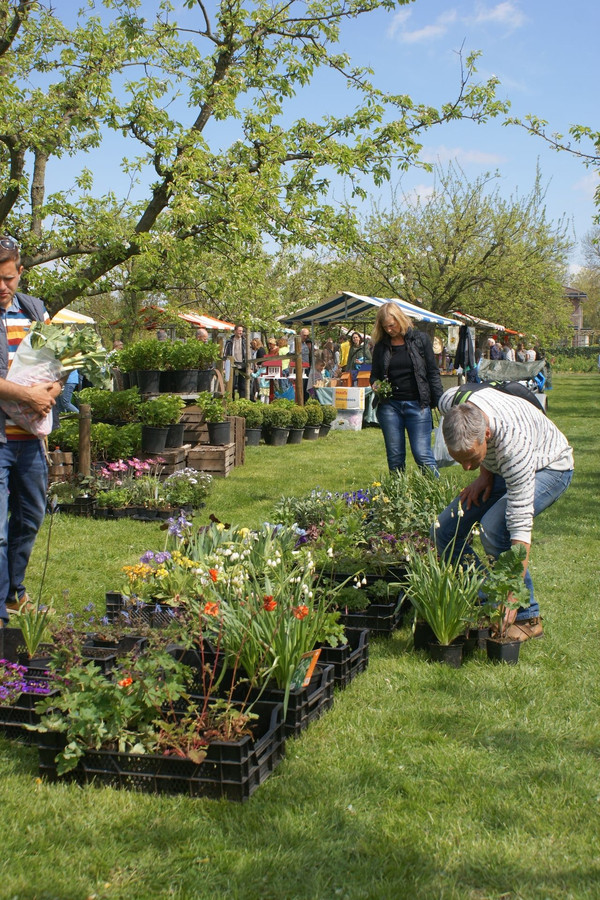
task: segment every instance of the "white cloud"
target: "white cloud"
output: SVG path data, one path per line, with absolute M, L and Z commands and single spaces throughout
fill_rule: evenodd
M 425 162 L 434 163 L 445 163 L 454 161 L 462 165 L 476 164 L 477 165 L 497 165 L 506 162 L 506 157 L 499 154 L 485 152 L 474 149 L 468 149 L 459 147 L 451 148 L 442 145 L 435 148 L 424 148 L 421 157 Z
M 593 200 L 595 193 L 600 186 L 599 174 L 595 172 L 590 172 L 587 174 L 572 185 L 572 189 L 585 195 L 588 199 Z
M 443 36 L 452 24 L 457 21 L 458 17 L 456 10 L 450 10 L 437 17 L 434 23 L 412 31 L 405 29 L 404 26 L 412 12 L 404 10 L 396 14 L 388 31 L 390 37 L 398 36 L 399 40 L 404 43 L 417 43 L 431 41 Z
M 471 21 L 475 24 L 483 24 L 490 23 L 505 26 L 512 30 L 521 27 L 527 20 L 523 12 L 519 9 L 518 5 L 510 0 L 505 0 L 491 7 L 487 7 L 481 4 L 477 4 L 477 9 L 475 14 Z
M 434 186 L 420 183 L 415 186 L 404 195 L 409 202 L 413 202 L 417 200 L 425 201 L 433 195 L 434 191 Z

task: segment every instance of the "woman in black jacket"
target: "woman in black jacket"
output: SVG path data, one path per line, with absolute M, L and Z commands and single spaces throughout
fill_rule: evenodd
M 429 468 L 438 476 L 438 469 L 431 446 L 432 408 L 436 406 L 443 392 L 439 371 L 429 336 L 424 333 L 413 329 L 410 322 L 398 305 L 391 302 L 383 305 L 378 311 L 373 332 L 374 348 L 372 358 L 371 384 L 376 390 L 379 382 L 386 381 L 391 385 L 390 397 L 380 399 L 377 409 L 377 417 L 383 432 L 390 471 L 404 471 L 406 458 L 405 430 L 407 432 L 413 457 L 421 469 Z

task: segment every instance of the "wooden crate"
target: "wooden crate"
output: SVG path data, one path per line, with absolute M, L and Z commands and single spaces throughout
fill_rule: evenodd
M 208 444 L 208 428 L 206 424 L 186 423 L 184 433 L 184 438 L 185 442 L 195 446 L 198 444 Z
M 187 443 L 178 448 L 166 448 L 159 453 L 151 454 L 143 453 L 139 456 L 143 460 L 161 458 L 166 466 L 174 465 L 178 463 L 185 463 L 187 455 L 193 444 Z
M 73 458 L 73 453 L 56 450 L 48 452 L 48 481 L 50 484 L 58 482 L 67 481 L 72 479 L 74 471 Z
M 189 467 L 193 468 L 199 471 L 204 471 L 214 476 L 221 477 L 228 477 L 235 464 L 235 442 L 230 443 L 222 446 L 204 445 L 199 445 L 189 450 L 187 463 Z
M 231 423 L 231 434 L 232 440 L 235 445 L 235 466 L 243 465 L 245 461 L 246 431 L 246 421 L 244 417 L 239 417 L 229 416 L 225 419 Z

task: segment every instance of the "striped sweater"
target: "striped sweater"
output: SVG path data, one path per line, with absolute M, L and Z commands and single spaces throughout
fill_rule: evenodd
M 505 394 L 493 388 L 475 392 L 468 401 L 483 411 L 488 418 L 491 435 L 488 441 L 484 467 L 491 472 L 499 475 L 505 480 L 507 488 L 506 522 L 512 540 L 530 543 L 533 521 L 535 478 L 536 471 L 546 468 L 562 471 L 573 470 L 573 452 L 565 437 L 548 417 L 526 400 Z M 457 388 L 452 388 L 443 394 L 438 405 L 442 415 L 449 411 Z

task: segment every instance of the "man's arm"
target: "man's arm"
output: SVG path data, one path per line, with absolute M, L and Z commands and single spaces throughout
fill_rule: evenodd
M 461 502 L 465 505 L 468 511 L 473 504 L 479 506 L 480 501 L 485 502 L 489 497 L 492 489 L 494 477 L 493 473 L 489 471 L 482 465 L 480 465 L 480 474 L 474 481 L 461 490 L 459 497 Z
M 26 404 L 41 417 L 46 415 L 55 404 L 57 396 L 61 393 L 62 385 L 58 382 L 45 382 L 31 386 L 22 385 L 0 378 L 0 399 L 22 402 Z

